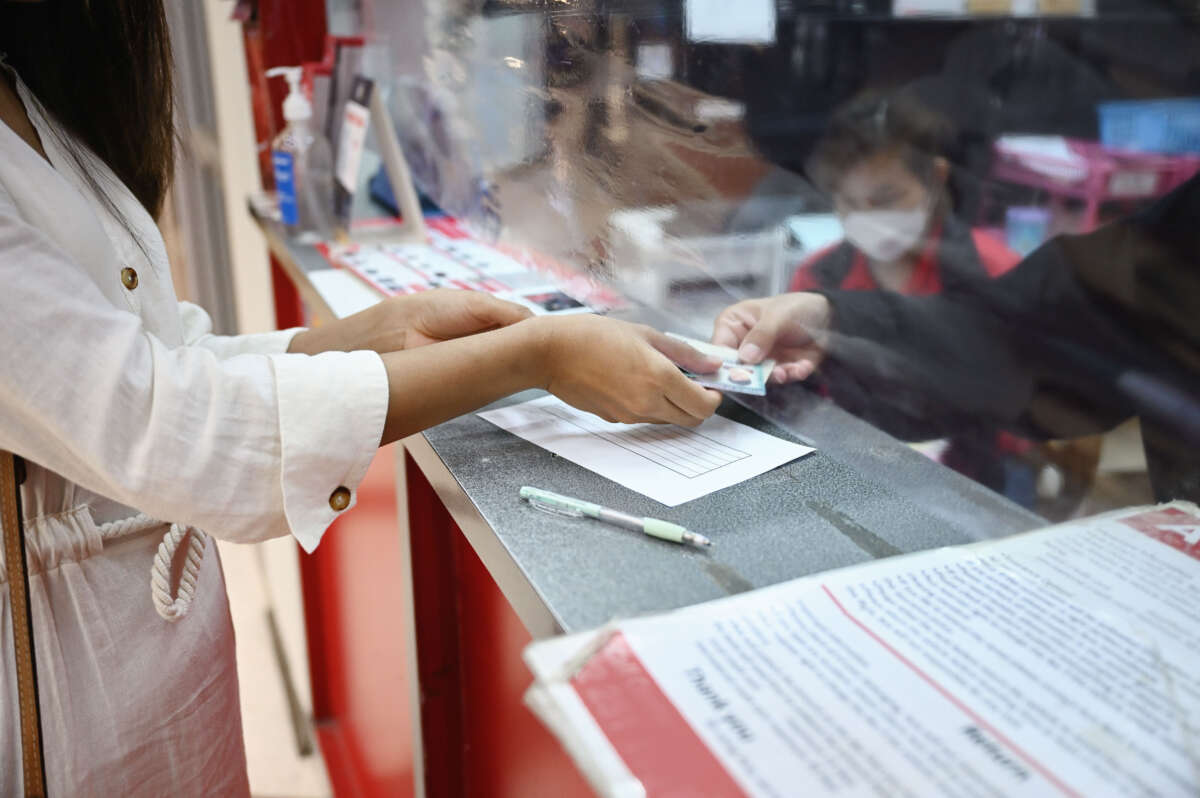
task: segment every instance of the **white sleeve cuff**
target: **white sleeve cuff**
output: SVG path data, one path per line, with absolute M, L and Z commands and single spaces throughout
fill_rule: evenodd
M 282 494 L 285 514 L 291 532 L 306 552 L 313 552 L 329 525 L 357 502 L 357 489 L 380 444 L 389 401 L 388 376 L 381 357 L 373 351 L 349 352 L 327 352 L 312 356 L 296 354 L 273 355 L 279 407 Z

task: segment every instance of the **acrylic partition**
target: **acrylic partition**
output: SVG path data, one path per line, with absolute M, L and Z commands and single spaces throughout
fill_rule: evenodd
M 783 317 L 780 361 L 812 360 L 817 374 L 748 402 L 773 420 L 794 428 L 815 396 L 840 406 L 1005 496 L 1052 519 L 1169 496 L 1198 498 L 1195 446 L 1200 440 L 1196 368 L 1200 367 L 1200 218 L 1200 5 L 1172 0 L 514 0 L 374 1 L 338 18 L 369 37 L 367 64 L 381 82 L 419 189 L 478 236 L 578 271 L 658 314 L 664 326 L 707 338 L 721 310 L 743 299 L 777 297 L 736 311 Z M 789 290 L 823 294 L 784 298 Z

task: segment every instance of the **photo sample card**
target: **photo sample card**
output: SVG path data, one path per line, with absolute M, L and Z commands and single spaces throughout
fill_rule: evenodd
M 722 364 L 718 371 L 708 374 L 698 374 L 682 369 L 689 378 L 701 385 L 726 392 L 734 392 L 762 396 L 766 394 L 767 384 L 775 364 L 774 360 L 765 360 L 758 364 L 747 364 L 740 361 L 736 350 L 673 333 L 667 333 L 671 337 L 686 343 L 706 355 L 722 360 Z

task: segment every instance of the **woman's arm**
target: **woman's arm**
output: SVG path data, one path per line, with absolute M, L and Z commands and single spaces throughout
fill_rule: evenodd
M 295 335 L 288 352 L 310 354 L 332 351 L 373 350 L 382 354 L 389 378 L 389 411 L 382 442 L 387 443 L 455 417 L 513 393 L 532 388 L 549 389 L 575 405 L 617 422 L 665 421 L 694 427 L 715 410 L 719 397 L 681 376 L 676 363 L 703 374 L 717 364 L 680 342 L 646 327 L 590 316 L 533 319 L 527 308 L 479 292 L 442 289 L 421 294 L 394 297 L 352 316 Z
M 614 422 L 669 422 L 694 427 L 714 412 L 721 398 L 717 392 L 705 389 L 683 376 L 676 364 L 703 374 L 719 365 L 690 347 L 651 328 L 591 315 L 532 318 L 499 330 L 415 349 L 383 354 L 383 360 L 388 374 L 390 399 L 382 443 L 387 443 L 470 411 L 515 392 L 532 388 L 546 389 L 575 406 Z
M 373 350 L 382 354 L 389 379 L 389 411 L 382 442 L 387 443 L 462 414 L 515 392 L 532 388 L 549 389 L 575 405 L 617 422 L 665 421 L 694 427 L 713 412 L 720 397 L 684 378 L 675 364 L 703 373 L 717 364 L 680 342 L 646 327 L 590 316 L 533 319 L 527 308 L 479 292 L 442 289 L 421 294 L 395 297 L 344 319 L 296 334 L 288 352 L 310 354 L 333 351 Z
M 371 350 L 381 353 L 404 350 L 504 327 L 532 317 L 528 309 L 481 292 L 450 289 L 439 289 L 418 294 L 390 297 L 358 313 L 296 334 L 287 350 L 294 353 L 313 354 L 329 351 Z
M 317 354 L 322 352 L 367 350 L 381 353 L 411 348 L 506 326 L 530 317 L 530 310 L 483 293 L 462 290 L 440 289 L 419 294 L 390 297 L 358 313 L 309 329 L 299 328 L 261 333 L 225 336 L 212 334 L 212 320 L 203 309 L 189 302 L 179 302 L 185 344 L 208 348 L 222 359 L 242 354 L 279 354 L 286 353 Z
M 368 351 L 303 354 L 240 354 L 224 358 L 205 346 L 170 347 L 145 328 L 138 315 L 115 307 L 72 257 L 25 221 L 0 189 L 0 275 L 10 287 L 0 304 L 0 448 L 8 449 L 92 491 L 161 519 L 198 526 L 217 537 L 247 542 L 290 533 L 310 552 L 346 505 L 331 498 L 356 489 L 382 440 L 393 440 L 521 387 L 544 385 L 575 404 L 618 418 L 690 421 L 713 412 L 718 396 L 687 381 L 658 349 L 677 351 L 651 331 L 593 316 L 525 321 L 493 332 L 382 356 Z

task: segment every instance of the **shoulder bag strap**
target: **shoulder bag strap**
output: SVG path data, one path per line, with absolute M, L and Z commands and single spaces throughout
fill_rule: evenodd
M 21 516 L 19 486 L 24 480 L 24 465 L 20 458 L 6 451 L 0 451 L 0 513 L 3 529 L 4 550 L 11 610 L 20 717 L 25 798 L 46 798 L 45 777 L 37 687 L 37 680 L 23 524 Z

